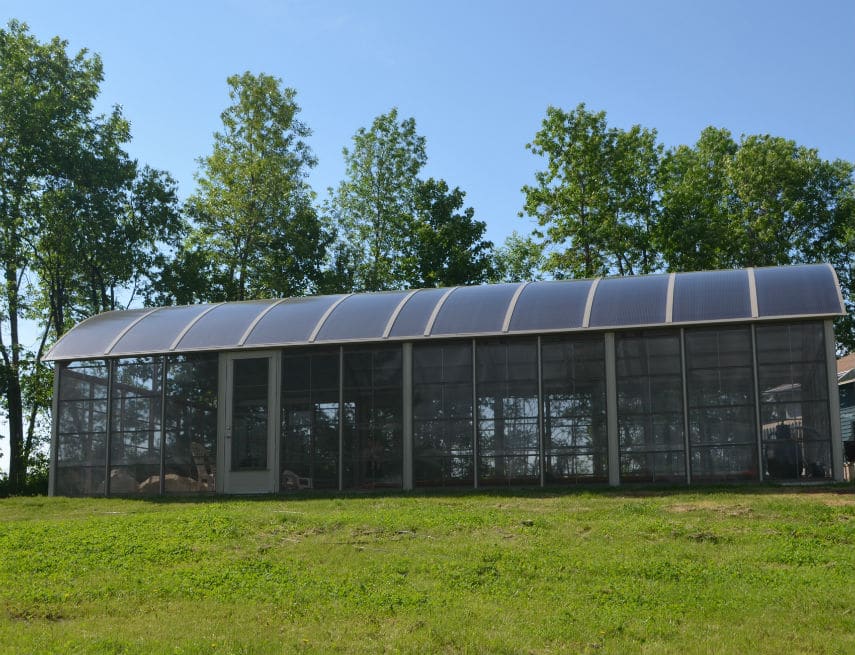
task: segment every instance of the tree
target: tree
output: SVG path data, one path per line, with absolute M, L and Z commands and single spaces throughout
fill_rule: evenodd
M 179 302 L 237 300 L 276 296 L 299 296 L 316 290 L 321 280 L 325 249 L 333 237 L 321 222 L 313 205 L 314 195 L 307 181 L 308 172 L 317 162 L 305 140 L 312 132 L 297 117 L 300 109 L 295 100 L 296 90 L 282 86 L 281 80 L 264 74 L 254 75 L 247 72 L 227 78 L 232 104 L 222 113 L 223 131 L 215 133 L 213 153 L 200 161 L 197 190 L 187 201 L 186 210 L 193 223 L 191 231 L 175 258 L 166 268 L 150 296 L 158 302 L 175 301 Z
M 339 250 L 346 255 L 354 274 L 352 290 L 371 291 L 398 288 L 406 285 L 409 277 L 404 259 L 408 244 L 408 236 L 416 211 L 416 197 L 420 184 L 418 176 L 426 161 L 425 138 L 417 134 L 415 120 L 411 118 L 399 120 L 397 109 L 393 108 L 390 112 L 375 118 L 370 129 L 360 128 L 354 136 L 352 149 L 343 148 L 347 176 L 335 191 L 331 191 L 326 207 L 327 214 L 340 226 L 342 239 L 346 245 Z
M 0 33 L 0 257 L 5 282 L 0 300 L 0 358 L 3 398 L 9 422 L 11 491 L 21 490 L 37 444 L 36 424 L 50 400 L 50 371 L 39 361 L 47 344 L 77 318 L 120 305 L 120 296 L 133 295 L 128 286 L 144 277 L 163 240 L 168 240 L 178 224 L 172 181 L 160 172 L 140 168 L 121 148 L 130 137 L 128 125 L 116 107 L 109 116 L 94 115 L 93 108 L 103 76 L 100 58 L 83 50 L 72 56 L 67 52 L 68 43 L 57 38 L 43 44 L 30 35 L 26 25 L 12 20 Z M 32 353 L 21 344 L 20 319 L 34 318 L 41 330 L 38 348 Z
M 544 269 L 557 277 L 588 277 L 610 274 L 629 275 L 654 271 L 658 264 L 651 245 L 651 237 L 657 214 L 655 180 L 662 147 L 656 144 L 656 132 L 636 125 L 627 131 L 608 127 L 605 112 L 592 113 L 582 103 L 569 112 L 550 106 L 541 128 L 527 148 L 535 154 L 546 158 L 546 169 L 535 174 L 536 185 L 522 187 L 526 197 L 524 209 L 544 230 L 538 233 L 546 250 Z
M 520 235 L 517 231 L 513 231 L 506 239 L 504 244 L 496 250 L 495 281 L 500 282 L 520 282 L 543 279 L 543 246 L 533 238 Z
M 404 249 L 404 261 L 407 270 L 404 283 L 411 287 L 451 286 L 483 283 L 494 277 L 492 242 L 484 239 L 486 222 L 474 220 L 474 209 L 470 207 L 462 211 L 465 193 L 457 187 L 450 191 L 445 181 L 431 178 L 417 185 L 414 199 L 415 219 L 409 231 Z

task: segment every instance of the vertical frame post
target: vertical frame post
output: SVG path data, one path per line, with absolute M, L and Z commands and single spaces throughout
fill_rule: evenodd
M 410 341 L 402 344 L 403 406 L 403 420 L 402 433 L 403 441 L 402 448 L 403 454 L 402 481 L 404 490 L 413 490 L 413 441 L 414 437 L 413 430 L 413 345 Z
M 49 496 L 55 496 L 58 456 L 58 437 L 59 415 L 60 376 L 63 368 L 63 362 L 55 362 L 54 367 L 53 393 L 51 415 L 51 438 L 50 465 L 48 485 L 48 492 Z
M 343 346 L 339 346 L 339 400 L 338 433 L 338 490 L 342 492 L 344 481 L 344 420 L 345 416 L 344 407 L 344 350 Z
M 113 416 L 114 392 L 115 364 L 116 360 L 111 359 L 106 361 L 108 369 L 107 386 L 108 391 L 107 398 L 106 416 L 105 455 L 105 475 L 104 496 L 110 496 L 110 484 L 111 462 L 112 438 Z
M 827 318 L 824 322 L 824 334 L 829 403 L 831 450 L 833 474 L 833 480 L 838 481 L 843 481 L 843 453 L 842 428 L 840 415 L 839 388 L 837 382 L 836 353 L 836 343 L 832 320 Z
M 538 425 L 539 449 L 540 455 L 539 460 L 540 486 L 545 487 L 545 472 L 546 466 L 545 459 L 546 455 L 545 440 L 543 399 L 543 375 L 542 352 L 542 337 L 538 334 L 537 341 L 537 371 L 538 381 L 537 385 L 538 391 L 538 415 L 537 413 Z
M 167 372 L 167 363 L 169 359 L 166 355 L 160 356 L 161 366 L 161 396 L 160 419 L 160 462 L 159 493 L 161 496 L 165 494 L 165 474 L 166 456 L 165 452 L 166 442 L 166 404 L 167 396 L 166 392 Z
M 607 414 L 608 468 L 609 485 L 614 486 L 620 485 L 620 472 L 617 401 L 617 385 L 615 332 L 606 332 L 605 337 L 606 396 Z
M 754 396 L 755 422 L 755 429 L 757 437 L 757 454 L 758 480 L 762 482 L 764 478 L 763 469 L 763 457 L 762 428 L 760 408 L 761 399 L 760 395 L 757 346 L 756 329 L 756 325 L 752 324 L 751 329 L 752 364 L 753 368 Z
M 478 419 L 477 396 L 477 369 L 476 362 L 477 352 L 476 340 L 472 339 L 472 345 L 471 349 L 472 359 L 472 418 L 473 432 L 472 436 L 473 440 L 473 486 L 476 490 L 479 486 L 479 459 L 478 436 Z
M 681 327 L 680 332 L 681 366 L 682 386 L 683 431 L 684 429 L 684 452 L 687 484 L 692 485 L 691 468 L 691 457 L 690 444 L 689 421 L 688 389 L 687 386 L 687 364 L 685 338 L 685 329 Z

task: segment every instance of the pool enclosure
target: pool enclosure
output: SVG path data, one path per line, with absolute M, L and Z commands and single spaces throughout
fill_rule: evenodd
M 837 279 L 830 265 L 801 266 L 308 297 L 108 312 L 85 320 L 62 337 L 45 358 L 56 362 L 50 488 L 55 495 L 270 493 L 306 489 L 348 490 L 394 488 L 734 481 L 840 479 L 842 455 L 832 319 L 845 312 Z

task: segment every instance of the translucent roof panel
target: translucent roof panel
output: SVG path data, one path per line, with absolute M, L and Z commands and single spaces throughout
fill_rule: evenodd
M 253 328 L 246 341 L 245 346 L 253 346 L 277 344 L 302 343 L 308 342 L 309 338 L 324 315 L 343 295 L 332 295 L 295 298 L 285 300 L 268 311 Z
M 823 264 L 773 268 L 759 268 L 754 271 L 756 287 L 759 317 L 838 314 L 843 312 L 834 273 L 830 266 Z
M 394 323 L 390 333 L 391 337 L 423 336 L 428 321 L 436 305 L 448 289 L 424 289 L 415 293 L 402 308 Z
M 751 304 L 748 272 L 744 270 L 683 273 L 675 275 L 672 317 L 673 322 L 688 322 L 722 320 L 751 317 Z
M 635 326 L 661 324 L 665 322 L 668 281 L 668 275 L 653 275 L 602 279 L 596 289 L 589 322 L 589 327 L 626 326 Z
M 503 327 L 509 304 L 520 284 L 499 284 L 458 288 L 447 297 L 438 314 L 431 331 L 431 335 L 468 334 L 501 332 Z
M 190 323 L 211 306 L 209 305 L 166 307 L 158 309 L 130 328 L 119 340 L 109 353 L 112 355 L 121 355 L 151 352 L 168 351 L 175 340 Z
M 509 331 L 526 331 L 577 328 L 581 327 L 588 295 L 592 284 L 592 280 L 574 280 L 571 281 L 535 282 L 527 285 L 520 294 L 513 312 L 509 327 Z
M 383 337 L 388 321 L 400 303 L 410 292 L 403 291 L 399 292 L 369 293 L 350 296 L 337 305 L 324 323 L 317 336 L 315 341 L 340 341 L 354 339 L 378 339 Z
M 151 311 L 150 309 L 140 309 L 136 310 L 106 312 L 90 318 L 77 325 L 60 339 L 44 359 L 74 359 L 95 358 L 103 356 L 114 340 L 130 325 L 142 316 Z
M 244 333 L 259 314 L 276 301 L 270 300 L 227 303 L 215 307 L 198 320 L 181 339 L 177 345 L 175 350 L 218 349 L 216 348 L 234 347 L 239 344 Z

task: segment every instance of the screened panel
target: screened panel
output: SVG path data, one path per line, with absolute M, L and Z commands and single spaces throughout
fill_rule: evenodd
M 258 315 L 275 301 L 266 301 L 252 301 L 229 303 L 217 307 L 200 318 L 183 337 L 177 346 L 176 350 L 197 349 L 208 349 L 233 347 L 238 344 L 244 333 Z
M 112 311 L 97 315 L 79 324 L 63 336 L 54 346 L 48 354 L 45 359 L 81 359 L 101 357 L 115 338 L 127 327 L 141 316 L 150 311 L 150 309 L 140 309 L 138 310 Z
M 511 331 L 546 330 L 581 327 L 588 295 L 592 283 L 591 279 L 590 280 L 564 281 L 534 282 L 526 286 L 518 298 L 509 327 Z
M 535 338 L 478 341 L 476 345 L 478 445 L 478 467 L 479 483 L 487 485 L 538 484 L 540 479 L 540 445 L 538 421 L 538 393 L 537 342 Z
M 444 343 L 418 343 L 413 345 L 413 380 L 414 484 L 418 487 L 459 486 L 472 486 L 474 478 L 473 434 L 472 342 L 448 342 Z
M 161 442 L 161 415 L 163 363 L 163 357 L 141 357 L 116 360 L 114 367 L 111 404 L 110 437 L 110 465 L 109 494 L 114 495 L 160 494 Z
M 697 481 L 740 480 L 756 480 L 758 476 L 757 448 L 751 332 L 750 327 L 705 328 L 686 330 L 685 337 L 692 480 Z
M 109 353 L 111 355 L 128 355 L 154 353 L 169 350 L 172 344 L 182 331 L 188 325 L 199 315 L 210 307 L 210 305 L 196 305 L 192 306 L 170 307 L 160 308 L 132 327 L 117 343 Z
M 816 321 L 763 326 L 757 326 L 756 331 L 764 475 L 768 479 L 827 479 L 832 477 L 831 454 L 831 435 L 823 322 Z
M 322 341 L 326 340 L 337 341 L 355 339 L 378 339 L 382 337 L 390 316 L 401 301 L 410 292 L 388 292 L 384 293 L 361 294 L 350 296 L 337 306 L 329 316 L 317 336 L 316 341 Z
M 685 480 L 685 449 L 683 415 L 681 351 L 679 333 L 674 331 L 664 332 L 629 332 L 616 335 L 616 352 L 620 470 L 621 480 L 652 482 Z
M 544 338 L 542 342 L 543 406 L 545 460 L 545 479 L 547 483 L 602 482 L 608 481 L 608 445 L 607 436 L 604 341 L 603 336 L 570 338 L 564 337 Z
M 269 395 L 269 371 L 270 361 L 268 357 L 234 359 L 232 364 L 233 376 L 232 386 L 231 439 L 231 471 L 259 471 L 268 469 L 268 422 L 270 418 Z
M 755 270 L 758 309 L 759 317 L 778 316 L 841 314 L 842 310 L 832 269 L 826 265 L 805 265 L 792 267 L 760 268 Z
M 400 488 L 402 484 L 403 438 L 402 347 L 397 344 L 370 348 L 346 348 L 344 352 L 343 390 L 344 400 L 343 414 L 344 458 L 342 463 L 344 488 Z
M 414 336 L 419 337 L 423 336 L 424 331 L 437 303 L 447 291 L 447 289 L 423 289 L 414 294 L 406 303 L 397 317 L 389 335 L 396 337 Z
M 339 440 L 339 349 L 283 350 L 281 415 L 280 486 L 281 491 L 295 491 L 303 489 L 338 489 Z
M 596 290 L 589 323 L 590 327 L 605 326 L 626 326 L 664 324 L 666 310 L 668 279 L 666 275 L 632 277 L 603 279 L 599 283 Z
M 751 307 L 748 274 L 743 270 L 684 273 L 675 275 L 672 316 L 674 322 L 697 322 L 751 317 Z
M 307 297 L 289 299 L 271 309 L 255 326 L 246 341 L 246 346 L 296 343 L 303 343 L 307 342 L 318 323 L 328 309 L 343 296 L 340 295 Z
M 55 493 L 62 495 L 92 495 L 105 493 L 107 428 L 108 364 L 102 360 L 73 362 L 59 367 L 59 380 L 60 392 L 57 404 L 57 441 L 55 477 Z
M 167 357 L 166 387 L 164 477 L 163 487 L 166 494 L 211 493 L 216 491 L 218 367 L 218 355 L 214 352 Z
M 501 284 L 458 288 L 447 298 L 440 311 L 431 331 L 432 335 L 501 332 L 510 301 L 519 284 Z

